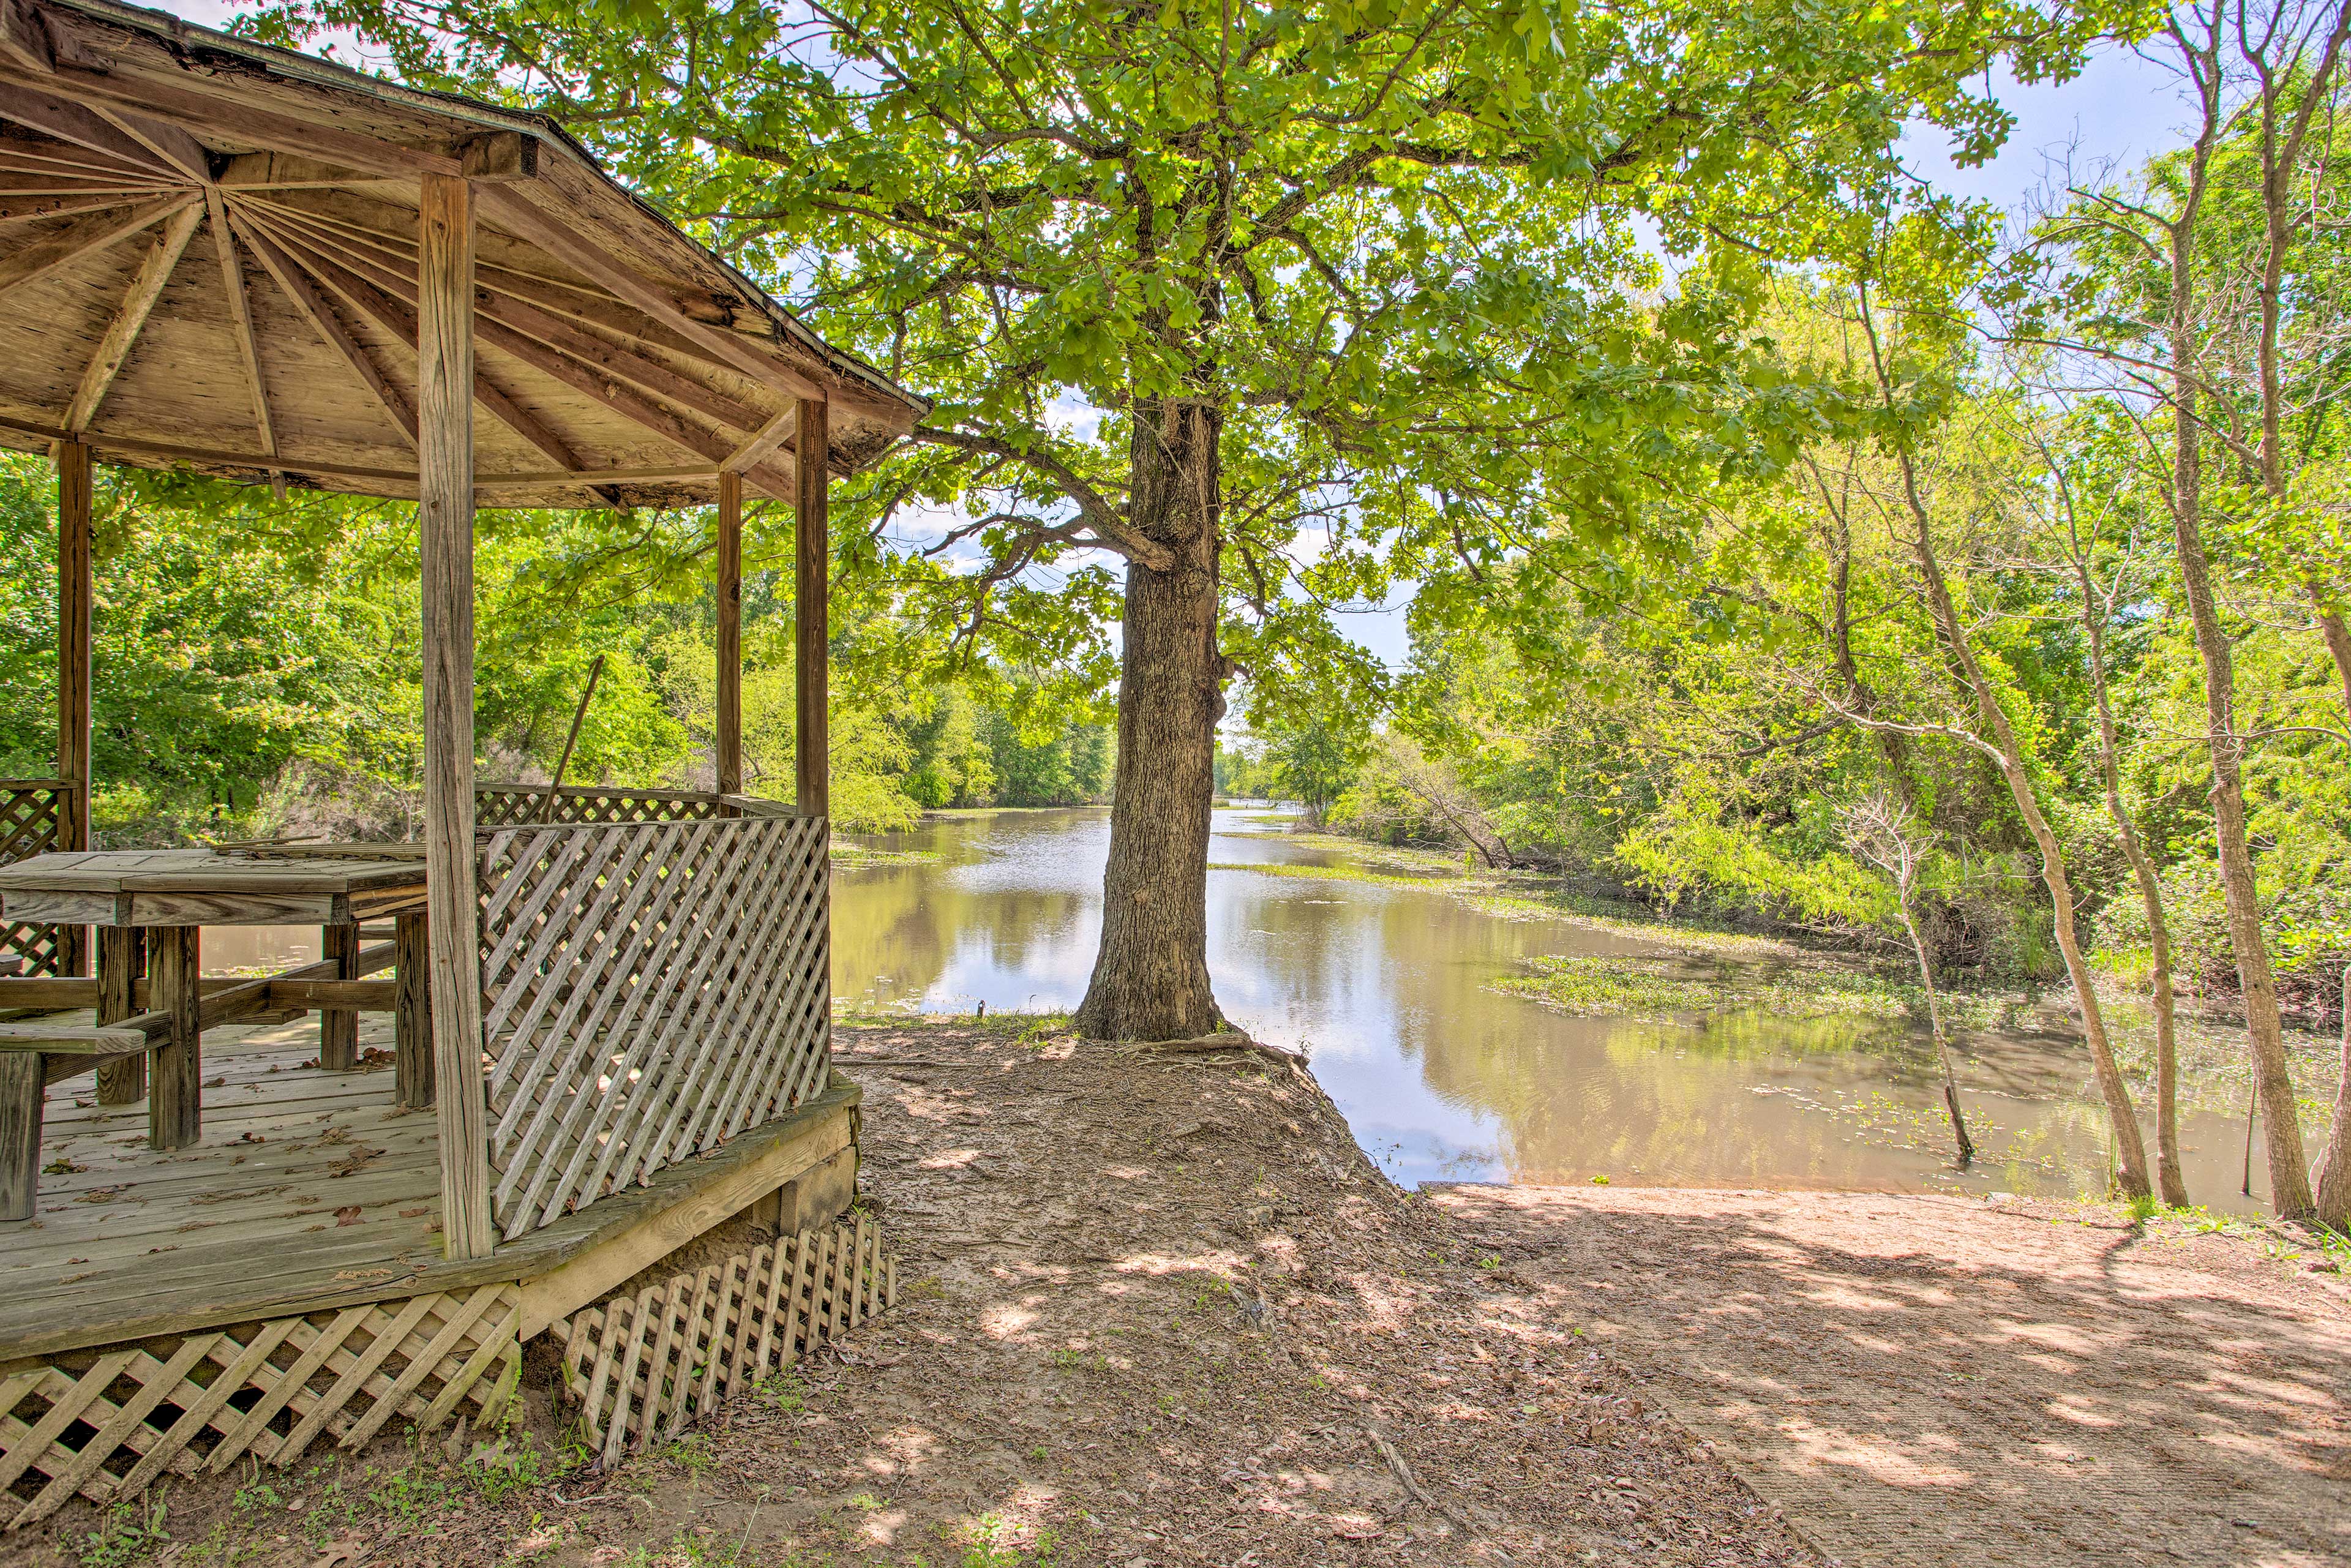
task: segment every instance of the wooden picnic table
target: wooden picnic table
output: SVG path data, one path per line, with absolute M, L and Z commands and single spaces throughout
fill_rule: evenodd
M 96 1027 L 75 1030 L 43 1024 L 0 1025 L 0 1219 L 30 1217 L 45 1082 L 99 1066 L 101 1099 L 118 1103 L 148 1095 L 150 1146 L 162 1151 L 191 1146 L 201 1138 L 202 1028 L 271 1006 L 316 1006 L 320 1013 L 320 1068 L 337 1071 L 355 1065 L 360 1008 L 390 1004 L 395 1013 L 400 1095 L 404 1103 L 430 1103 L 430 1023 L 423 1001 L 425 865 L 410 845 L 307 845 L 251 851 L 193 849 L 50 852 L 0 868 L 0 915 L 11 920 L 99 927 L 97 981 L 0 979 L 0 1005 L 95 1005 Z M 243 984 L 201 978 L 201 925 L 315 924 L 322 927 L 322 963 Z M 390 916 L 396 922 L 392 948 L 361 956 L 360 922 Z M 366 986 L 360 977 L 389 958 L 399 977 L 392 988 Z

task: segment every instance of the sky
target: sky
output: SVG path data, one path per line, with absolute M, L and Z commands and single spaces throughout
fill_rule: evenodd
M 2126 167 L 2182 141 L 2179 131 L 2187 110 L 2171 73 L 2130 49 L 2108 48 L 2092 57 L 2083 73 L 2064 84 L 2022 85 L 2001 72 L 1994 78 L 1994 96 L 2018 122 L 1998 156 L 1981 166 L 1962 169 L 1951 163 L 1938 132 L 1915 133 L 1905 142 L 1905 154 L 1914 171 L 1955 194 L 1991 201 L 2012 211 L 2063 177 L 2066 164 L 2085 171 L 2104 165 Z M 1401 595 L 1384 607 L 1339 616 L 1340 630 L 1393 667 L 1401 666 L 1410 654 Z M 223 26 L 240 6 L 226 0 L 167 0 L 163 7 L 201 25 Z

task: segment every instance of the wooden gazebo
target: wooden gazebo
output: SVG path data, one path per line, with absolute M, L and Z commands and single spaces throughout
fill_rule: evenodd
M 24 969 L 0 994 L 0 1201 L 35 1218 L 0 1226 L 0 1489 L 19 1501 L 14 1523 L 250 1453 L 287 1463 L 321 1434 L 360 1442 L 395 1419 L 429 1427 L 486 1409 L 509 1389 L 522 1339 L 560 1330 L 590 1426 L 618 1447 L 674 1424 L 740 1373 L 879 1304 L 887 1276 L 872 1235 L 824 1228 L 845 1202 L 856 1090 L 830 1072 L 825 715 L 826 481 L 876 458 L 924 413 L 924 402 L 818 339 L 773 299 L 632 196 L 554 125 L 530 114 L 413 89 L 104 0 L 0 0 L 0 444 L 56 455 L 61 514 L 58 777 L 0 786 L 1 926 Z M 423 547 L 423 843 L 131 862 L 89 852 L 92 462 L 188 469 L 247 483 L 416 499 Z M 473 547 L 476 501 L 504 507 L 716 506 L 720 662 L 713 792 L 475 786 L 473 741 Z M 744 796 L 739 727 L 739 537 L 745 489 L 790 500 L 797 510 L 798 796 L 787 806 Z M 326 963 L 243 986 L 198 980 L 201 925 L 276 917 L 326 926 Z M 773 1239 L 717 1279 L 595 1306 L 615 1285 L 719 1222 L 764 1214 Z M 256 1041 L 217 1082 L 287 1106 L 284 1159 L 256 1122 L 214 1135 L 202 1035 L 244 1020 Z M 354 1144 L 375 1150 L 328 1225 L 309 1193 L 355 1172 L 294 1158 Z M 397 1073 L 354 1073 L 360 1019 L 396 1019 Z M 320 1008 L 315 1066 L 250 1024 Z M 83 1147 L 120 1149 L 143 1108 L 146 1139 L 95 1187 L 76 1180 Z M 42 1092 L 80 1095 L 41 1141 Z M 352 1132 L 365 1106 L 404 1121 L 380 1138 Z M 394 941 L 369 947 L 362 925 L 394 919 Z

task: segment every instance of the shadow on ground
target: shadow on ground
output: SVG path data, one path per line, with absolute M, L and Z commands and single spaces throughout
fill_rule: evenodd
M 1667 1405 L 1832 1556 L 1880 1564 L 2138 1563 L 2287 1565 L 2351 1561 L 2351 1291 L 2245 1239 L 1947 1197 L 1467 1187 L 1447 1188 L 1436 1200 L 1505 1259 L 1505 1274 L 1551 1315 L 1579 1318 L 1621 1347 L 1639 1347 Z

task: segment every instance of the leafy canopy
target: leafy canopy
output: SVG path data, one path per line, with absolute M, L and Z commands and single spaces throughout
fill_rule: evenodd
M 1134 422 L 1163 399 L 1207 400 L 1222 415 L 1223 646 L 1261 691 L 1308 679 L 1360 698 L 1379 673 L 1335 634 L 1325 612 L 1443 560 L 1479 571 L 1512 553 L 1549 552 L 1580 594 L 1624 593 L 1645 556 L 1672 565 L 1694 496 L 1722 476 L 1782 463 L 1818 420 L 1804 392 L 1769 372 L 1770 343 L 1749 329 L 1763 261 L 1834 250 L 1855 210 L 1924 204 L 1944 224 L 1965 217 L 1903 182 L 1892 149 L 1905 122 L 1941 126 L 1970 159 L 1996 146 L 2007 116 L 1970 85 L 1998 57 L 2027 80 L 2071 71 L 2108 11 L 1865 0 L 1487 5 L 1417 0 L 1319 5 L 864 0 L 816 6 L 742 0 L 284 0 L 251 24 L 289 41 L 333 26 L 375 40 L 406 78 L 521 100 L 554 115 L 714 248 L 796 298 L 820 329 L 940 401 L 917 444 L 843 500 L 942 627 L 1098 690 L 1109 674 L 1102 626 L 1117 612 L 1117 556 L 1157 563 L 1166 549 L 1134 527 L 1127 488 Z M 1656 255 L 1691 258 L 1668 289 Z

